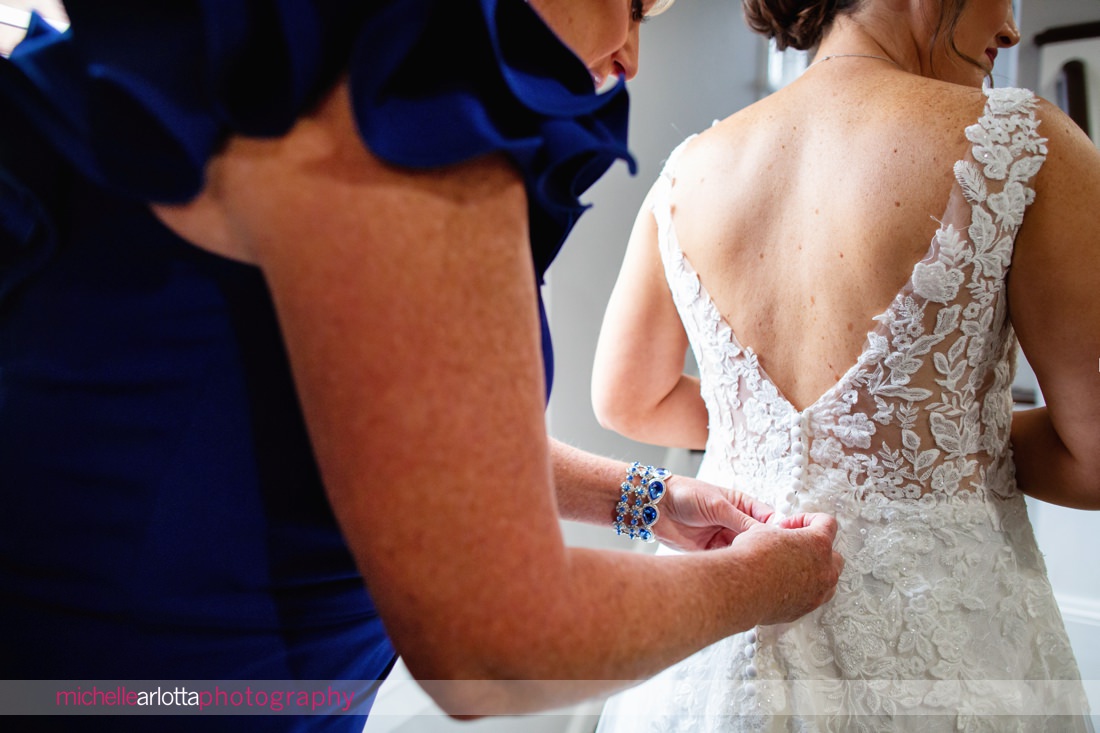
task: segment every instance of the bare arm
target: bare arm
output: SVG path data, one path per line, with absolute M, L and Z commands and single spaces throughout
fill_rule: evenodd
M 1023 349 L 1036 374 L 1046 402 L 1043 408 L 1014 414 L 1012 437 L 1018 482 L 1023 491 L 1039 499 L 1078 508 L 1100 509 L 1100 267 L 1100 231 L 1097 227 L 1096 207 L 1100 199 L 1100 154 L 1086 136 L 1063 114 L 1045 103 L 1041 133 L 1049 138 L 1049 157 L 1036 182 L 1037 201 L 1027 213 L 1017 241 L 1008 286 L 1011 317 Z
M 633 228 L 620 274 L 609 301 L 598 343 L 593 373 L 592 394 L 594 408 L 601 425 L 633 439 L 653 444 L 700 449 L 705 447 L 708 431 L 708 419 L 697 378 L 684 374 L 683 367 L 688 341 L 669 291 L 658 249 L 656 223 L 650 211 L 651 192 L 642 206 Z
M 659 505 L 661 515 L 654 527 L 657 538 L 664 544 L 685 551 L 714 549 L 730 545 L 738 534 L 772 518 L 773 508 L 733 489 L 725 489 L 687 476 L 675 475 L 669 481 L 668 492 Z M 551 439 L 551 453 L 560 514 L 561 518 L 610 526 L 628 464 L 594 455 Z
M 503 159 L 488 158 L 430 174 L 390 168 L 368 153 L 356 133 L 342 86 L 284 139 L 273 141 L 235 140 L 213 166 L 207 193 L 188 208 L 158 211 L 165 221 L 210 247 L 259 263 L 272 290 L 312 440 L 332 505 L 395 645 L 413 674 L 449 713 L 464 715 L 531 710 L 565 704 L 652 674 L 710 642 L 756 623 L 793 618 L 825 600 L 837 578 L 841 561 L 831 550 L 833 520 L 813 516 L 811 526 L 790 531 L 761 526 L 744 533 L 727 549 L 672 558 L 566 549 L 560 535 L 543 409 L 544 389 L 534 280 L 527 236 L 525 192 L 517 175 Z M 571 685 L 538 680 L 602 680 Z M 431 680 L 471 680 L 468 684 L 432 684 Z

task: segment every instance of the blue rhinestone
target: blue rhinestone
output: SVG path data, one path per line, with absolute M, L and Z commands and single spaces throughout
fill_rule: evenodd
M 665 484 L 659 480 L 655 480 L 650 482 L 648 489 L 649 497 L 651 501 L 655 501 L 661 498 L 665 491 Z
M 647 541 L 651 541 L 653 538 L 653 533 L 648 530 L 642 530 L 639 534 L 640 539 Z
M 655 506 L 646 506 L 643 510 L 642 514 L 643 520 L 646 525 L 651 525 L 658 519 L 659 513 Z

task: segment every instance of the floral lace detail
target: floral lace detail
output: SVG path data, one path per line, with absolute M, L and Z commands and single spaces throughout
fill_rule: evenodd
M 929 249 L 886 311 L 877 317 L 859 359 L 833 387 L 805 410 L 797 411 L 765 374 L 754 351 L 740 344 L 678 246 L 670 206 L 677 150 L 672 153 L 655 190 L 653 210 L 667 278 L 700 370 L 702 392 L 710 417 L 710 432 L 700 477 L 736 487 L 774 505 L 780 515 L 825 511 L 838 518 L 838 549 L 848 560 L 832 602 L 792 624 L 759 628 L 721 641 L 611 702 L 599 731 L 700 731 L 1091 730 L 1079 675 L 1014 476 L 1009 439 L 1016 340 L 1007 315 L 1005 281 L 1017 232 L 1035 195 L 1031 185 L 1048 152 L 1035 115 L 1036 98 L 1024 89 L 989 90 L 983 116 L 964 131 L 971 152 L 953 167 L 957 184 Z

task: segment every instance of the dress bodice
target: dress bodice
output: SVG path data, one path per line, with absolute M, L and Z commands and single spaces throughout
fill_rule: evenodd
M 1035 114 L 1036 98 L 1024 89 L 991 90 L 981 118 L 964 130 L 970 152 L 954 165 L 955 181 L 940 227 L 906 284 L 875 322 L 858 359 L 834 385 L 803 411 L 792 406 L 761 367 L 757 354 L 739 342 L 678 245 L 670 204 L 677 156 L 671 155 L 652 198 L 660 251 L 671 292 L 698 363 L 710 425 L 700 478 L 741 490 L 776 507 L 779 516 L 818 511 L 837 517 L 836 548 L 847 560 L 833 600 L 794 623 L 752 629 L 718 642 L 610 703 L 599 733 L 781 731 L 1088 731 L 1087 704 L 1062 621 L 1015 481 L 1009 439 L 1015 340 L 1006 307 L 1005 281 L 1016 233 L 1035 194 L 1031 185 L 1047 154 Z
M 913 267 L 910 278 L 885 311 L 876 317 L 858 359 L 837 382 L 806 409 L 796 410 L 767 375 L 755 351 L 740 344 L 679 247 L 669 202 L 674 180 L 675 152 L 661 175 L 653 206 L 666 273 L 700 368 L 703 395 L 710 415 L 709 459 L 725 465 L 758 488 L 783 486 L 787 490 L 771 498 L 787 512 L 798 510 L 805 493 L 826 487 L 846 487 L 852 497 L 874 504 L 882 500 L 928 503 L 991 490 L 1011 490 L 1012 474 L 1008 435 L 1015 342 L 1006 307 L 1005 282 L 1015 236 L 1034 194 L 1030 184 L 1045 159 L 1046 148 L 1033 112 L 1036 99 L 1023 90 L 991 91 L 983 117 L 966 130 L 972 153 L 954 165 L 957 184 L 925 257 Z

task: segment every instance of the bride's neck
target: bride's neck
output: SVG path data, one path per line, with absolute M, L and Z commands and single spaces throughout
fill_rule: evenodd
M 921 60 L 922 54 L 915 41 L 910 27 L 897 18 L 898 13 L 884 14 L 876 11 L 877 4 L 871 3 L 864 9 L 853 14 L 840 16 L 835 19 L 819 45 L 814 59 L 822 59 L 828 56 L 844 56 L 848 55 L 871 56 L 889 59 L 901 69 L 919 74 L 922 68 Z

